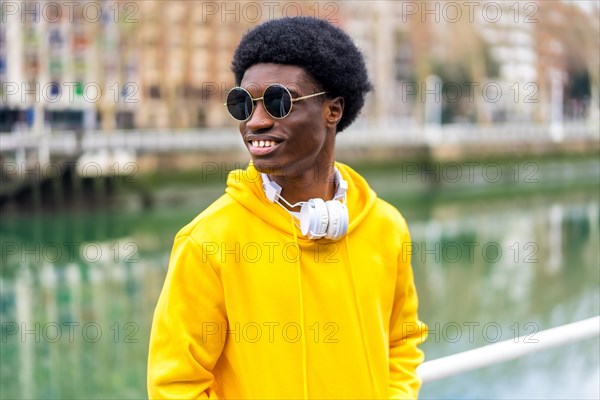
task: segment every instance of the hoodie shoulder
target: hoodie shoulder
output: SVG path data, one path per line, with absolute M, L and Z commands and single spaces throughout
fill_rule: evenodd
M 347 165 L 340 163 L 336 163 L 342 174 L 349 184 L 348 195 L 348 206 L 350 213 L 350 227 L 349 232 L 363 225 L 374 232 L 396 232 L 401 237 L 407 238 L 408 234 L 408 228 L 405 219 L 396 207 L 378 197 L 376 193 L 370 188 L 366 180 L 357 172 Z
M 240 205 L 227 194 L 224 194 L 216 200 L 200 213 L 177 233 L 176 237 L 190 236 L 196 240 L 205 239 L 219 233 L 224 226 L 228 226 L 233 214 L 239 213 Z
M 375 204 L 369 216 L 372 221 L 381 227 L 381 231 L 388 232 L 388 233 L 395 232 L 400 240 L 404 241 L 409 240 L 410 234 L 407 222 L 399 210 L 394 206 L 381 198 L 377 198 Z
M 379 213 L 380 213 L 382 217 L 389 220 L 395 224 L 398 224 L 406 226 L 407 224 L 405 219 L 401 212 L 394 206 L 386 201 L 378 197 L 376 200 L 375 209 Z

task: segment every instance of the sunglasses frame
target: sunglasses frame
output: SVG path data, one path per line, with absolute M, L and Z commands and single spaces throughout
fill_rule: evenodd
M 291 93 L 287 87 L 281 84 L 277 83 L 272 83 L 265 88 L 261 97 L 255 98 L 254 99 L 248 90 L 242 87 L 234 87 L 228 91 L 227 97 L 229 97 L 230 93 L 235 90 L 240 89 L 247 93 L 247 94 L 251 100 L 252 106 L 251 111 L 249 115 L 246 119 L 239 119 L 233 116 L 231 112 L 227 109 L 230 116 L 237 121 L 242 122 L 248 121 L 252 116 L 256 108 L 255 102 L 259 100 L 263 101 L 263 107 L 264 105 L 264 98 L 266 91 L 270 88 L 274 86 L 278 86 L 284 89 L 288 94 L 290 98 L 290 108 L 288 112 L 284 116 L 280 117 L 273 116 L 266 107 L 264 107 L 267 114 L 271 117 L 275 119 L 283 119 L 290 115 L 292 111 L 294 102 L 295 102 L 310 98 L 325 94 L 327 92 L 324 91 L 304 96 L 293 98 Z M 223 103 L 227 108 L 228 104 L 227 101 Z

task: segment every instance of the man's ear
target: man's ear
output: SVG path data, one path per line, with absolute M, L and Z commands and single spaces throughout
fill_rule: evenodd
M 324 111 L 325 113 L 325 119 L 327 126 L 335 128 L 341 119 L 343 114 L 344 104 L 344 98 L 340 96 L 333 99 L 326 99 L 324 102 L 326 106 Z

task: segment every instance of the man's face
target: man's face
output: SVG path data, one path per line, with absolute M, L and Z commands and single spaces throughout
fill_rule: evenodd
M 267 113 L 261 100 L 257 101 L 252 116 L 246 121 L 241 122 L 239 127 L 243 140 L 251 155 L 254 165 L 259 171 L 275 175 L 283 175 L 287 178 L 293 178 L 302 174 L 313 173 L 315 168 L 325 172 L 327 165 L 334 162 L 334 145 L 335 129 L 327 129 L 326 118 L 327 108 L 324 104 L 324 95 L 293 102 L 291 113 L 287 117 L 280 119 L 274 118 Z M 307 75 L 302 68 L 296 66 L 266 63 L 253 65 L 245 73 L 240 84 L 255 98 L 262 97 L 265 88 L 271 84 L 277 83 L 287 87 L 294 99 L 322 91 Z

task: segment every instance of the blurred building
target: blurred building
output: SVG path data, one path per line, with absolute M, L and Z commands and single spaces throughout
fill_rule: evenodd
M 558 113 L 568 119 L 581 119 L 587 116 L 598 119 L 600 72 L 600 2 L 594 1 L 585 2 L 573 1 L 539 2 L 538 24 L 536 24 L 535 39 L 538 77 L 537 81 L 541 106 L 537 111 L 539 119 L 546 120 Z M 560 103 L 559 109 L 553 108 L 552 103 Z
M 244 32 L 261 21 L 284 15 L 311 15 L 309 3 L 263 2 L 214 2 L 175 0 L 167 1 L 132 1 L 104 0 L 43 2 L 27 0 L 2 6 L 0 62 L 2 131 L 10 131 L 20 127 L 27 129 L 44 125 L 53 129 L 74 129 L 181 128 L 226 125 L 229 120 L 222 104 L 224 95 L 233 84 L 230 62 L 236 46 Z
M 18 126 L 40 126 L 45 123 L 57 129 L 92 129 L 96 127 L 96 112 L 102 89 L 99 83 L 104 72 L 98 62 L 97 43 L 105 38 L 105 25 L 101 18 L 94 24 L 89 23 L 89 19 L 85 18 L 79 3 L 71 2 L 69 8 L 56 2 L 23 1 L 19 2 L 4 2 L 2 6 L 2 49 L 0 53 L 2 106 L 0 112 L 2 117 L 1 130 L 6 131 Z M 96 11 L 101 10 L 100 5 L 96 4 Z
M 133 41 L 138 53 L 140 67 L 139 72 L 140 100 L 145 106 L 139 108 L 137 115 L 137 126 L 141 128 L 179 128 L 209 126 L 222 126 L 226 121 L 222 104 L 223 92 L 234 85 L 229 65 L 235 47 L 241 36 L 251 25 L 239 17 L 239 13 L 233 3 L 229 22 L 226 15 L 212 14 L 216 10 L 207 8 L 208 4 L 222 7 L 217 3 L 178 1 L 140 1 L 140 21 Z
M 222 105 L 226 92 L 234 83 L 230 68 L 232 54 L 243 33 L 262 21 L 283 16 L 306 15 L 321 17 L 341 26 L 354 38 L 366 57 L 371 78 L 376 88 L 370 95 L 362 120 L 379 122 L 424 121 L 427 102 L 442 102 L 443 122 L 487 122 L 511 120 L 549 120 L 551 102 L 564 94 L 564 112 L 577 119 L 589 116 L 591 102 L 598 97 L 598 2 L 582 7 L 565 1 L 501 2 L 485 1 L 472 3 L 415 1 L 331 2 L 256 1 L 246 2 L 91 0 L 82 2 L 25 0 L 18 2 L 4 2 L 1 7 L 0 48 L 0 131 L 46 127 L 53 129 L 151 129 L 217 127 L 232 124 Z M 426 85 L 431 74 L 442 77 L 441 89 Z M 557 79 L 562 85 L 551 89 Z M 495 101 L 499 89 L 502 95 Z
M 140 103 L 144 104 L 136 112 L 136 126 L 140 128 L 177 128 L 218 127 L 233 123 L 223 106 L 227 91 L 235 85 L 230 63 L 236 47 L 244 33 L 260 22 L 286 15 L 314 15 L 320 10 L 312 8 L 316 3 L 259 1 L 247 2 L 218 2 L 171 0 L 167 1 L 139 1 L 139 21 L 129 47 L 135 48 L 139 62 L 137 83 L 140 90 Z
M 496 77 L 488 77 L 488 82 L 483 82 L 482 85 L 488 84 L 495 93 L 490 94 L 486 93 L 488 112 L 487 119 L 493 121 L 524 121 L 532 120 L 539 99 L 537 95 L 538 65 L 536 49 L 536 21 L 535 12 L 537 8 L 536 3 L 524 3 L 496 2 L 497 8 L 477 13 L 477 24 L 481 32 L 482 37 L 490 49 L 490 54 L 497 66 Z

